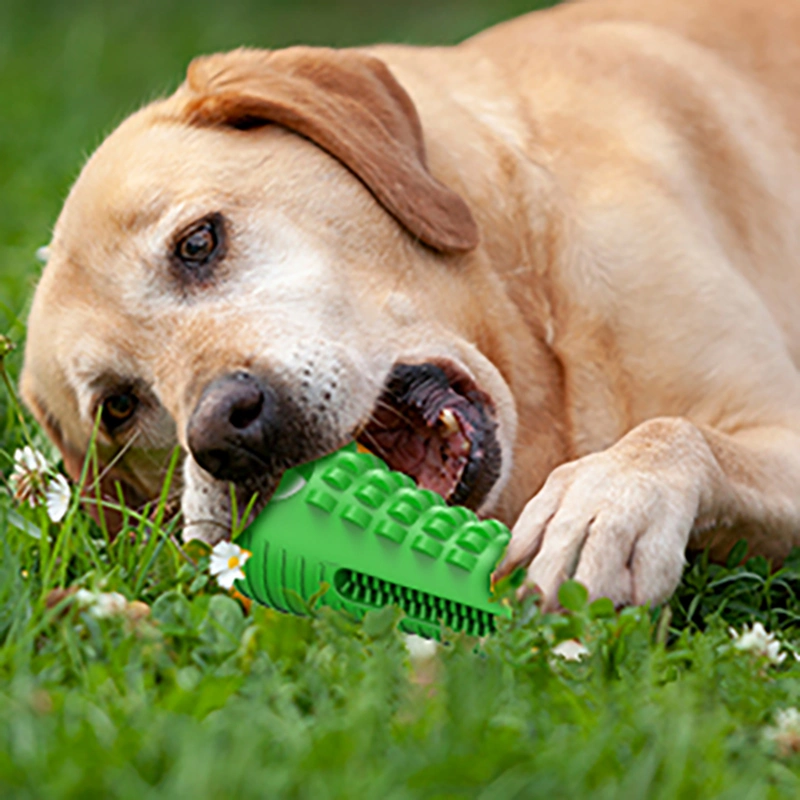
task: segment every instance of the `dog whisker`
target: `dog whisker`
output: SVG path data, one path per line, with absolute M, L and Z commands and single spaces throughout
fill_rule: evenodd
M 89 488 L 92 492 L 102 482 L 104 478 L 108 476 L 113 469 L 123 458 L 126 453 L 132 449 L 134 442 L 138 439 L 140 431 L 136 431 L 115 454 L 109 462 L 90 485 Z

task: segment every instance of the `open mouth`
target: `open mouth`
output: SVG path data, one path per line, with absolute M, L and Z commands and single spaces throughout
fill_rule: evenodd
M 497 439 L 493 405 L 487 395 L 480 391 L 471 379 L 451 364 L 426 363 L 419 365 L 396 364 L 370 418 L 357 437 L 358 442 L 384 460 L 390 468 L 412 477 L 420 487 L 436 492 L 452 505 L 463 505 L 475 509 L 479 507 L 500 475 L 501 453 Z

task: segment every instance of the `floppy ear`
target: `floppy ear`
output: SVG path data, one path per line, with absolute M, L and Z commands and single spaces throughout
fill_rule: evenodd
M 428 172 L 421 124 L 413 102 L 381 60 L 356 51 L 306 47 L 295 47 L 277 51 L 238 49 L 229 53 L 197 58 L 189 66 L 186 86 L 191 96 L 185 111 L 193 124 L 226 125 L 244 129 L 275 122 L 307 138 L 339 160 L 364 183 L 381 205 L 415 236 L 434 249 L 444 252 L 465 252 L 477 246 L 479 238 L 477 226 L 465 201 Z

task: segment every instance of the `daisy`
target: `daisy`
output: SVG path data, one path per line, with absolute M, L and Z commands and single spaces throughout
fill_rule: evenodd
M 46 458 L 41 452 L 30 446 L 14 450 L 14 465 L 9 481 L 15 500 L 20 503 L 28 503 L 32 508 L 44 503 L 47 509 L 48 515 L 53 522 L 60 522 L 68 510 L 71 498 L 71 492 L 69 484 L 64 476 L 58 473 L 52 473 Z
M 579 661 L 590 652 L 578 639 L 569 639 L 561 642 L 552 649 L 552 653 L 565 660 L 572 661 Z
M 780 653 L 782 645 L 776 638 L 774 633 L 767 632 L 761 622 L 755 622 L 751 628 L 745 626 L 741 634 L 731 627 L 729 631 L 734 640 L 734 647 L 739 650 L 745 651 L 767 659 L 770 664 L 776 665 L 781 663 L 786 657 L 786 653 Z
M 241 568 L 251 556 L 250 552 L 231 542 L 221 541 L 215 545 L 211 552 L 209 568 L 210 574 L 215 577 L 219 585 L 226 590 L 231 589 L 235 580 L 244 579 L 245 575 Z
M 47 482 L 47 474 L 48 465 L 46 459 L 42 453 L 29 446 L 16 449 L 14 453 L 14 465 L 13 470 L 9 478 L 9 482 L 14 493 L 14 499 L 20 503 L 28 502 L 32 507 L 37 506 L 44 498 Z
M 65 515 L 69 507 L 71 499 L 71 488 L 62 474 L 58 474 L 50 480 L 45 493 L 45 502 L 49 518 L 54 522 L 59 522 Z

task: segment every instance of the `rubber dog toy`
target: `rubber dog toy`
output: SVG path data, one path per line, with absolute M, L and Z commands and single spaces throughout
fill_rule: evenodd
M 510 609 L 491 601 L 490 576 L 510 539 L 509 529 L 495 520 L 482 521 L 466 507 L 449 507 L 437 493 L 417 488 L 410 477 L 390 469 L 376 455 L 357 451 L 355 443 L 322 459 L 287 471 L 273 497 L 257 518 L 235 541 L 252 553 L 244 566 L 245 579 L 236 581 L 236 588 L 249 598 L 281 611 L 302 614 L 323 583 L 329 586 L 317 602 L 362 618 L 368 611 L 395 603 L 406 612 L 399 628 L 429 638 L 440 638 L 442 625 L 480 637 L 495 631 L 495 615 L 510 616 Z

